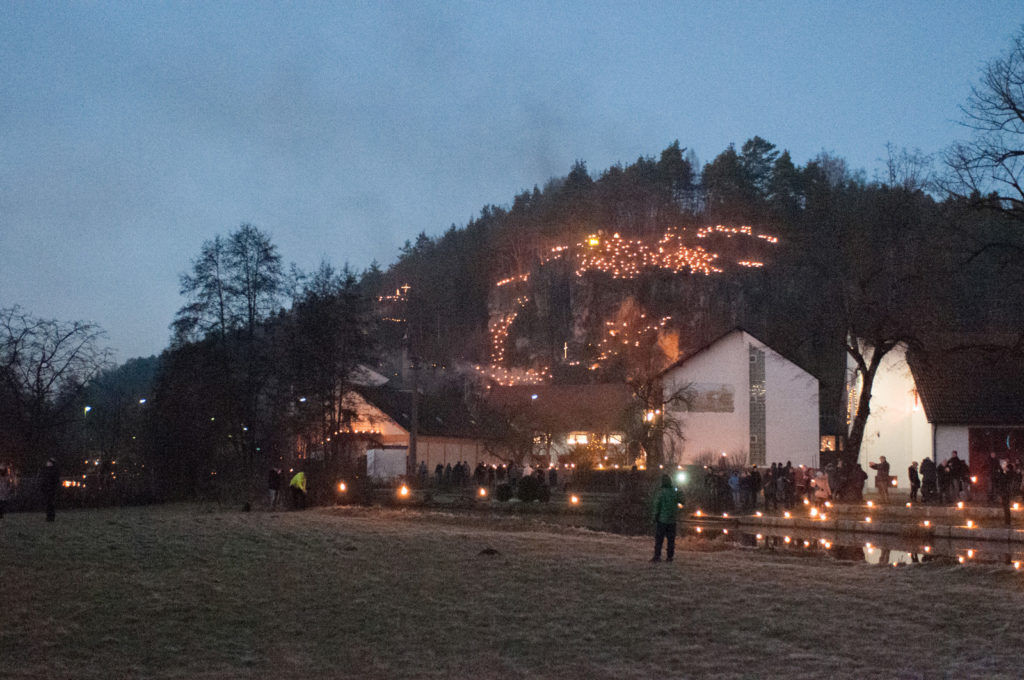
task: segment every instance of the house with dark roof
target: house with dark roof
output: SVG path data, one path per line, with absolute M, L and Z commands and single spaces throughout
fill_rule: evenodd
M 731 463 L 764 465 L 790 461 L 795 465 L 817 466 L 819 450 L 819 412 L 818 379 L 745 330 L 736 327 L 705 346 L 681 358 L 661 374 L 666 422 L 663 446 L 665 461 L 680 463 L 705 463 L 724 455 Z
M 600 383 L 602 384 L 547 385 L 495 387 L 488 391 L 488 406 L 496 411 L 513 414 L 531 430 L 534 439 L 533 454 L 539 458 L 545 458 L 552 464 L 557 464 L 560 457 L 568 454 L 573 447 L 595 444 L 603 448 L 609 460 L 622 460 L 630 464 L 625 458 L 625 419 L 633 399 L 629 386 L 623 383 Z
M 501 462 L 488 452 L 480 435 L 478 424 L 459 399 L 443 395 L 419 395 L 416 445 L 417 461 L 425 463 L 431 475 L 437 464 L 446 465 L 466 461 L 472 468 L 478 463 L 497 464 Z M 346 394 L 343 406 L 352 416 L 347 434 L 357 436 L 370 449 L 408 450 L 412 425 L 412 392 L 382 387 L 360 387 Z
M 860 455 L 862 463 L 875 462 L 884 454 L 900 487 L 908 487 L 908 465 L 930 457 L 940 464 L 951 458 L 954 451 L 968 463 L 979 484 L 987 483 L 990 460 L 1004 458 L 1020 462 L 1024 456 L 1024 357 L 992 343 L 992 337 L 955 336 L 932 340 L 932 349 L 909 351 L 901 344 L 883 356 L 872 387 L 871 410 L 866 425 Z M 854 365 L 850 360 L 847 385 L 848 420 L 852 421 L 862 385 Z
M 949 458 L 953 450 L 962 458 L 966 458 L 972 473 L 984 482 L 987 478 L 992 460 L 1007 459 L 1019 465 L 1024 459 L 1024 356 L 1005 347 L 978 345 L 962 345 L 956 348 L 926 353 L 909 353 L 908 362 L 923 410 L 932 429 L 930 451 L 940 463 Z

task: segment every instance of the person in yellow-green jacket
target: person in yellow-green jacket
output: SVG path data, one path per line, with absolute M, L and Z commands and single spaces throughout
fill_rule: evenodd
M 660 487 L 655 497 L 653 508 L 653 517 L 655 524 L 655 538 L 654 555 L 650 561 L 655 562 L 661 561 L 662 546 L 667 538 L 666 555 L 666 561 L 672 561 L 674 556 L 678 508 L 683 503 L 680 494 L 673 486 L 669 475 L 662 474 Z
M 307 484 L 305 472 L 300 469 L 292 478 L 289 484 L 291 492 L 293 504 L 293 508 L 298 509 L 305 509 L 306 505 L 307 491 Z

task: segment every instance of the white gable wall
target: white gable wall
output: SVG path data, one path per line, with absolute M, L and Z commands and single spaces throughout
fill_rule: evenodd
M 664 375 L 664 393 L 666 398 L 689 386 L 700 387 L 718 384 L 730 387 L 733 395 L 733 412 L 683 412 L 669 405 L 669 416 L 681 422 L 682 440 L 672 432 L 666 432 L 665 452 L 667 459 L 682 463 L 693 463 L 704 454 L 719 455 L 724 452 L 746 460 L 749 447 L 749 398 L 747 387 L 749 377 L 747 350 L 741 333 L 732 333 Z
M 708 453 L 718 456 L 723 452 L 744 462 L 749 460 L 750 442 L 750 345 L 765 352 L 766 434 L 766 463 L 792 461 L 794 465 L 816 465 L 819 440 L 818 385 L 817 380 L 745 332 L 736 330 L 664 375 L 664 393 L 666 397 L 691 384 L 698 392 L 720 386 L 732 392 L 732 408 L 728 411 L 670 411 L 669 416 L 682 420 L 682 441 L 670 431 L 666 433 L 664 448 L 667 460 L 690 463 Z
M 867 421 L 860 454 L 860 461 L 866 470 L 868 462 L 877 462 L 883 454 L 890 464 L 890 474 L 895 475 L 900 488 L 909 488 L 907 469 L 912 461 L 920 462 L 931 455 L 932 431 L 919 400 L 915 398 L 915 384 L 906 359 L 904 346 L 897 346 L 883 357 L 872 387 L 871 410 Z M 851 357 L 848 361 L 851 379 L 855 365 Z M 963 448 L 959 449 L 962 458 L 966 451 L 966 429 Z M 945 458 L 940 454 L 940 461 Z
M 818 466 L 820 438 L 819 425 L 819 385 L 817 379 L 751 336 L 747 336 L 750 342 L 765 351 L 767 464 L 790 461 L 795 465 Z

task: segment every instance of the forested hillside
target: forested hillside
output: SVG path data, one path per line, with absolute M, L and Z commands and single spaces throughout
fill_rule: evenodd
M 496 383 L 622 381 L 656 373 L 682 352 L 692 351 L 732 327 L 743 326 L 802 365 L 822 381 L 823 431 L 839 433 L 846 427 L 843 390 L 848 334 L 855 333 L 879 343 L 924 340 L 930 324 L 940 321 L 945 330 L 994 328 L 1008 319 L 997 262 L 976 246 L 1007 228 L 991 215 L 968 212 L 958 201 L 936 202 L 923 190 L 924 161 L 914 155 L 890 149 L 887 178 L 869 181 L 824 152 L 801 167 L 767 141 L 755 136 L 737 150 L 731 146 L 698 170 L 694 156 L 675 142 L 655 157 L 604 170 L 595 179 L 580 161 L 566 175 L 515 196 L 509 207 L 487 206 L 463 228 L 453 226 L 436 239 L 421 233 L 379 279 L 381 307 L 392 349 L 404 341 L 415 355 L 429 362 L 463 366 Z M 990 295 L 965 297 L 964 290 L 989 291 Z

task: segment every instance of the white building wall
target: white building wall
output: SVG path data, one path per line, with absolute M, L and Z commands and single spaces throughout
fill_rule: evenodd
M 665 375 L 664 393 L 667 397 L 689 386 L 699 388 L 714 385 L 724 385 L 731 388 L 733 397 L 733 412 L 681 412 L 669 407 L 669 417 L 678 420 L 682 427 L 682 440 L 672 432 L 666 432 L 665 452 L 667 460 L 674 460 L 678 463 L 693 463 L 706 454 L 718 456 L 723 452 L 746 461 L 749 451 L 749 374 L 747 349 L 741 333 L 732 333 Z
M 750 359 L 749 346 L 753 345 L 765 353 L 766 419 L 766 463 L 792 461 L 794 465 L 816 465 L 819 440 L 818 383 L 816 379 L 745 332 L 734 331 L 666 374 L 664 380 L 666 397 L 690 384 L 699 390 L 718 385 L 727 386 L 732 392 L 732 410 L 728 412 L 688 412 L 670 411 L 670 415 L 682 421 L 682 441 L 671 432 L 666 432 L 665 451 L 667 460 L 691 464 L 708 452 L 717 457 L 723 452 L 744 462 L 749 461 L 750 437 Z
M 968 427 L 959 425 L 937 425 L 935 429 L 935 451 L 938 463 L 944 463 L 950 458 L 953 450 L 958 451 L 958 457 L 969 463 L 969 440 Z
M 880 456 L 885 456 L 890 465 L 890 474 L 896 476 L 900 488 L 909 488 L 909 483 L 907 470 L 913 460 L 919 463 L 926 457 L 930 457 L 932 444 L 931 428 L 915 391 L 915 384 L 905 356 L 905 348 L 899 345 L 884 356 L 873 383 L 869 414 L 861 447 L 860 460 L 866 471 L 868 462 L 877 462 Z M 848 359 L 850 381 L 855 380 L 853 360 Z
M 766 461 L 768 465 L 774 462 L 783 463 L 790 461 L 795 465 L 818 466 L 820 437 L 819 426 L 819 384 L 815 378 L 771 349 L 751 338 L 750 340 L 766 352 Z

